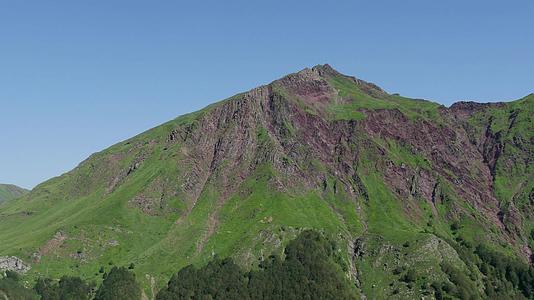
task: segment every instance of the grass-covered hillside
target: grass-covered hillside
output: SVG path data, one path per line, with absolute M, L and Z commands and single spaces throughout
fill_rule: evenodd
M 281 256 L 285 245 L 306 229 L 315 229 L 341 246 L 339 256 L 340 271 L 353 283 L 358 295 L 372 299 L 393 298 L 420 298 L 424 296 L 472 297 L 505 296 L 529 295 L 506 272 L 506 266 L 514 265 L 514 276 L 526 276 L 533 240 L 533 221 L 534 96 L 512 102 L 495 104 L 459 103 L 447 108 L 433 102 L 390 95 L 373 84 L 341 74 L 326 65 L 301 71 L 166 123 L 91 156 L 70 172 L 42 183 L 25 196 L 0 206 L 0 255 L 14 255 L 31 267 L 24 277 L 29 283 L 43 276 L 78 275 L 87 280 L 101 281 L 99 270 L 135 264 L 135 272 L 148 298 L 152 298 L 180 268 L 190 264 L 201 267 L 214 257 L 230 257 L 245 270 L 257 270 L 262 259 L 273 253 Z M 496 264 L 494 256 L 505 259 Z
M 0 203 L 19 197 L 27 193 L 29 191 L 27 190 L 14 185 L 8 184 L 0 184 Z

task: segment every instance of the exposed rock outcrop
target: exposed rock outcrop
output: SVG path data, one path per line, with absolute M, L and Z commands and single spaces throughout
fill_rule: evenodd
M 28 271 L 31 267 L 23 262 L 22 260 L 14 256 L 0 256 L 0 270 L 4 271 L 8 270 L 10 271 L 14 271 L 20 273 L 24 273 Z

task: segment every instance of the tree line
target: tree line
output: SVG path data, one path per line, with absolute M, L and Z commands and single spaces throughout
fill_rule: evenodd
M 157 293 L 156 300 L 183 299 L 356 299 L 355 289 L 344 275 L 340 266 L 335 244 L 316 231 L 304 231 L 286 246 L 283 259 L 273 255 L 262 261 L 257 270 L 245 271 L 230 258 L 221 259 L 216 257 L 207 264 L 199 268 L 190 265 L 182 269 L 171 278 L 166 286 Z M 0 300 L 2 290 L 9 299 L 48 300 L 130 300 L 141 299 L 142 291 L 132 271 L 133 265 L 129 268 L 121 267 L 114 267 L 107 273 L 103 272 L 103 283 L 97 288 L 96 283 L 89 283 L 78 277 L 64 276 L 57 280 L 46 278 L 39 278 L 32 289 L 28 289 L 23 286 L 17 273 L 8 271 L 5 277 L 0 280 Z
M 445 262 L 441 263 L 441 269 L 448 277 L 448 282 L 433 282 L 431 286 L 434 290 L 435 299 L 449 299 L 453 298 L 466 299 L 534 299 L 534 267 L 530 264 L 528 264 L 518 258 L 506 255 L 482 243 L 475 246 L 458 235 L 455 241 L 449 241 L 467 267 L 467 272 L 449 263 Z M 477 280 L 483 284 L 482 291 L 477 287 Z
M 88 300 L 92 299 L 97 300 L 130 300 L 141 299 L 142 290 L 135 278 L 134 273 L 123 267 L 113 267 L 109 273 L 103 273 L 103 283 L 97 288 L 95 283 L 88 283 L 79 277 L 71 276 L 63 276 L 59 280 L 55 280 L 48 278 L 39 278 L 32 289 L 25 288 L 21 281 L 20 276 L 15 272 L 7 271 L 2 279 L 0 279 L 0 297 L 4 293 L 7 299 L 14 300 Z
M 336 262 L 335 244 L 315 231 L 304 231 L 294 240 L 289 243 L 284 251 L 285 259 L 272 255 L 260 263 L 259 269 L 245 272 L 230 259 L 214 259 L 205 266 L 200 268 L 192 266 L 185 267 L 172 277 L 167 286 L 158 293 L 156 300 L 187 299 L 353 299 L 357 298 L 354 288 L 345 277 L 340 267 Z
M 355 287 L 345 276 L 343 270 L 346 269 L 334 242 L 314 231 L 304 231 L 286 246 L 282 257 L 272 255 L 261 261 L 258 268 L 248 271 L 244 270 L 230 258 L 222 258 L 216 257 L 202 267 L 187 266 L 178 271 L 156 295 L 156 300 L 194 299 L 358 299 Z M 518 259 L 507 256 L 482 244 L 474 246 L 458 236 L 455 241 L 449 241 L 466 264 L 467 271 L 446 262 L 441 263 L 441 269 L 448 277 L 448 281 L 428 283 L 436 299 L 509 299 L 534 298 L 534 268 Z M 7 271 L 0 281 L 0 299 L 20 300 L 129 300 L 142 299 L 142 290 L 132 271 L 133 264 L 128 267 L 114 267 L 107 273 L 102 267 L 103 281 L 98 287 L 95 283 L 89 283 L 78 277 L 64 276 L 57 280 L 46 278 L 39 278 L 31 289 L 25 288 L 18 273 Z M 399 280 L 413 285 L 417 280 L 416 273 L 409 270 Z M 480 280 L 483 284 L 483 290 L 477 287 Z

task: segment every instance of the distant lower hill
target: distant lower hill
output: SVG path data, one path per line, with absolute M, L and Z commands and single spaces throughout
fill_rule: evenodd
M 13 199 L 17 198 L 29 192 L 25 189 L 11 184 L 0 184 L 0 203 Z

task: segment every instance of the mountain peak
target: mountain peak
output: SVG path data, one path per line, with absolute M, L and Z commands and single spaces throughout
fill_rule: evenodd
M 311 69 L 318 73 L 322 76 L 329 75 L 341 75 L 341 73 L 336 70 L 328 64 L 324 64 L 320 65 L 320 64 L 313 67 Z
M 311 68 L 307 67 L 296 73 L 296 74 L 306 76 L 312 76 L 316 78 L 319 77 L 343 76 L 347 76 L 342 74 L 333 68 L 328 64 L 319 64 L 312 67 Z
M 310 67 L 305 68 L 300 71 L 288 75 L 276 81 L 280 83 L 284 86 L 292 88 L 301 93 L 318 92 L 323 93 L 327 90 L 331 90 L 329 93 L 333 92 L 331 85 L 332 80 L 349 80 L 356 84 L 364 93 L 376 98 L 382 98 L 388 96 L 387 92 L 375 84 L 356 78 L 356 77 L 343 74 L 336 70 L 330 64 L 320 64 L 309 68 Z

